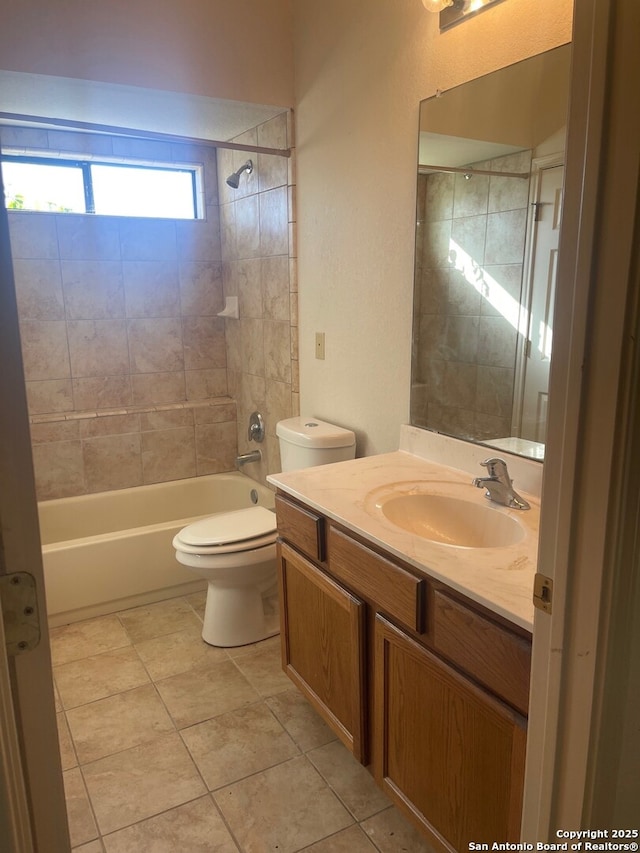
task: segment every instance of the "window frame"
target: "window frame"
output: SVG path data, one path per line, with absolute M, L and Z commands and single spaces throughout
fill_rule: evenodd
M 142 169 L 152 171 L 188 173 L 191 177 L 191 187 L 193 211 L 193 217 L 174 217 L 189 221 L 196 221 L 204 217 L 199 204 L 199 194 L 198 179 L 200 168 L 198 164 L 193 165 L 166 163 L 155 163 L 151 164 L 144 162 L 113 160 L 106 158 L 50 157 L 39 155 L 2 153 L 0 159 L 1 163 L 8 162 L 50 166 L 57 166 L 61 168 L 72 168 L 81 171 L 83 182 L 85 205 L 85 211 L 75 212 L 75 215 L 114 215 L 132 218 L 146 218 L 169 219 L 173 217 L 138 216 L 124 213 L 116 214 L 96 214 L 93 187 L 93 177 L 91 171 L 91 166 L 103 166 L 122 169 Z M 25 212 L 39 213 L 44 211 L 25 209 Z

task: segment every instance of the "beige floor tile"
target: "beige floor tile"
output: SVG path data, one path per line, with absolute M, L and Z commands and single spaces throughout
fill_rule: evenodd
M 368 839 L 366 835 L 359 826 L 352 826 L 310 846 L 305 848 L 304 853 L 377 853 L 377 849 Z M 413 853 L 413 851 L 407 851 L 407 853 Z
M 281 644 L 280 635 L 270 637 L 257 643 L 249 644 L 241 646 L 227 648 L 226 651 L 230 658 L 234 659 L 247 656 L 258 651 L 265 651 L 271 648 L 280 650 Z
M 190 594 L 184 597 L 184 600 L 191 606 L 201 619 L 203 619 L 206 604 L 207 592 L 206 589 L 202 591 Z
M 336 740 L 336 736 L 301 693 L 296 689 L 291 689 L 275 695 L 266 699 L 267 704 L 301 750 L 305 752 Z
M 222 715 L 182 731 L 182 736 L 209 789 L 213 790 L 285 761 L 299 754 L 298 748 L 265 704 L 260 703 Z
M 433 853 L 432 849 L 413 826 L 396 808 L 392 806 L 361 823 L 362 828 L 382 853 L 404 853 L 409 850 L 413 853 Z
M 80 769 L 74 768 L 64 772 L 63 777 L 70 837 L 72 846 L 76 846 L 97 838 L 99 833 L 96 824 Z
M 105 835 L 188 802 L 206 793 L 206 789 L 188 752 L 177 733 L 172 733 L 150 742 L 88 764 L 83 769 L 85 780 L 101 833 Z
M 50 633 L 51 643 L 52 662 L 54 666 L 60 665 L 125 646 L 130 645 L 130 641 L 117 616 L 113 615 L 79 622 L 51 629 Z
M 134 648 L 127 646 L 83 659 L 54 667 L 54 676 L 63 705 L 67 710 L 105 697 L 149 683 L 150 680 Z
M 107 836 L 104 840 L 107 853 L 237 853 L 238 849 L 224 823 L 211 797 L 206 796 L 129 827 Z
M 256 653 L 233 659 L 236 665 L 261 696 L 271 696 L 291 688 L 291 681 L 282 670 L 280 648 L 276 648 L 272 647 L 254 652 Z
M 302 756 L 236 783 L 215 793 L 214 797 L 244 853 L 265 853 L 276 850 L 280 853 L 291 853 L 349 826 L 354 821 L 306 758 Z
M 228 660 L 228 655 L 224 649 L 216 648 L 205 643 L 201 636 L 202 626 L 198 625 L 182 631 L 143 641 L 134 645 L 152 678 L 157 680 L 172 676 L 207 664 Z
M 202 630 L 201 623 L 192 608 L 184 598 L 178 598 L 124 611 L 119 614 L 120 620 L 132 642 L 136 643 L 149 639 L 184 630 L 194 626 L 198 627 Z
M 157 682 L 156 686 L 169 712 L 178 728 L 184 728 L 218 715 L 258 701 L 259 696 L 249 682 L 238 670 L 233 662 L 227 661 L 189 671 Z
M 104 853 L 104 848 L 102 843 L 99 839 L 77 847 L 72 847 L 72 853 Z
M 375 783 L 371 774 L 354 758 L 340 741 L 336 741 L 306 753 L 309 759 L 357 820 L 361 821 L 389 807 L 390 801 Z
M 173 723 L 152 685 L 150 684 L 67 711 L 67 719 L 80 764 L 84 764 L 154 739 L 167 732 L 174 730 Z
M 78 765 L 77 759 L 65 715 L 62 711 L 56 714 L 57 721 L 59 745 L 62 767 L 62 771 L 70 769 Z
M 57 687 L 54 680 L 53 686 L 54 688 L 54 693 L 55 709 L 56 713 L 57 713 L 63 710 L 62 704 Z

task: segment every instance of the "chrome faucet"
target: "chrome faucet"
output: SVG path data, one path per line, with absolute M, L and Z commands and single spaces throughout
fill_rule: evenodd
M 512 508 L 523 510 L 530 509 L 530 504 L 519 495 L 513 488 L 512 481 L 508 472 L 506 462 L 500 458 L 489 458 L 479 464 L 487 468 L 488 476 L 473 478 L 472 485 L 479 488 L 486 488 L 486 497 L 499 504 Z
M 245 464 L 253 462 L 257 462 L 261 461 L 262 457 L 261 449 L 256 450 L 252 451 L 236 456 L 236 467 L 239 469 Z

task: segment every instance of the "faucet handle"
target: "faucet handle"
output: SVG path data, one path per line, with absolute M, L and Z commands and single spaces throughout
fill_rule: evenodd
M 506 462 L 502 458 L 492 457 L 481 462 L 480 465 L 486 468 L 490 477 L 497 478 L 505 477 L 510 480 Z

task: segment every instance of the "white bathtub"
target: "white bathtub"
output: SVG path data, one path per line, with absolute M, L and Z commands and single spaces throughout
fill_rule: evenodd
M 48 617 L 52 627 L 184 594 L 206 589 L 206 583 L 176 561 L 172 544 L 173 535 L 193 520 L 212 514 L 252 506 L 251 492 L 255 491 L 260 505 L 274 507 L 274 497 L 270 490 L 241 473 L 211 475 L 114 491 L 41 502 L 38 507 L 40 523 Z

